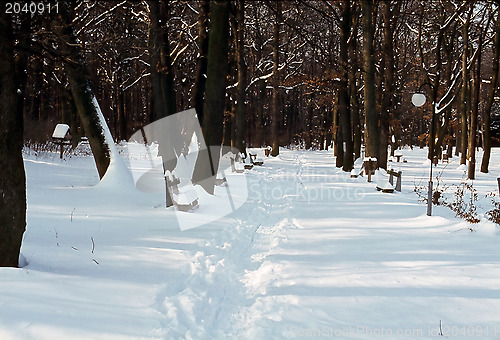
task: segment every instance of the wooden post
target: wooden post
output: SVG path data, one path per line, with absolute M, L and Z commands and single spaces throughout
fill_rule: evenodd
M 396 191 L 401 192 L 402 177 L 402 173 L 400 170 L 397 174 L 397 179 L 395 189 Z
M 367 168 L 368 182 L 371 182 L 371 178 L 372 174 L 373 163 L 370 158 L 366 164 L 367 166 Z

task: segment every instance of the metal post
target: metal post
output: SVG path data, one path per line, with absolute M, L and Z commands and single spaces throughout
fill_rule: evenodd
M 432 198 L 433 182 L 431 181 L 429 181 L 428 199 L 427 210 L 427 216 L 432 216 Z
M 417 107 L 423 106 L 425 103 L 425 98 L 420 92 L 424 85 L 428 85 L 432 90 L 432 104 L 430 133 L 429 146 L 430 171 L 430 175 L 428 189 L 427 216 L 431 216 L 432 214 L 433 185 L 432 178 L 432 167 L 434 162 L 435 144 L 434 140 L 436 131 L 435 132 L 436 118 L 435 105 L 437 94 L 437 90 L 435 86 L 430 83 L 423 83 L 419 88 L 417 93 L 412 96 L 412 103 Z
M 432 194 L 433 189 L 432 172 L 433 163 L 431 159 L 430 166 L 430 177 L 428 187 L 428 193 L 427 216 L 431 216 L 432 214 L 432 206 L 433 192 Z

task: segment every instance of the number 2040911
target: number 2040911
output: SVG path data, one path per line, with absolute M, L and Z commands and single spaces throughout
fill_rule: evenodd
M 58 2 L 51 3 L 41 2 L 5 2 L 5 13 L 10 14 L 29 14 L 33 15 L 38 14 L 38 15 L 54 13 L 59 13 L 59 6 Z

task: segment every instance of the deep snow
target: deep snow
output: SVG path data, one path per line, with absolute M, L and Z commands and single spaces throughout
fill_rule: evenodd
M 76 156 L 60 161 L 56 155 L 25 155 L 28 203 L 28 224 L 22 248 L 27 265 L 22 269 L 0 269 L 0 339 L 278 339 L 301 338 L 378 339 L 441 339 L 440 333 L 452 339 L 500 339 L 500 252 L 498 227 L 483 218 L 481 224 L 471 225 L 454 217 L 454 213 L 443 207 L 434 207 L 434 217 L 425 216 L 426 208 L 413 191 L 416 186 L 427 184 L 429 164 L 425 162 L 426 150 L 402 150 L 409 163 L 393 163 L 403 174 L 403 192 L 390 194 L 378 192 L 364 177 L 353 179 L 336 168 L 331 151 L 282 150 L 276 159 L 264 158 L 262 150 L 256 150 L 266 163 L 246 172 L 248 199 L 237 211 L 205 225 L 181 232 L 174 208 L 164 209 L 163 194 L 142 193 L 119 181 L 98 184 L 98 177 L 92 157 Z M 498 191 L 496 177 L 500 175 L 500 150 L 494 149 L 491 174 L 478 174 L 474 185 L 480 196 L 479 209 L 481 213 L 491 208 L 485 194 Z M 440 163 L 435 170 L 442 186 L 460 182 L 464 173 L 454 157 L 449 165 Z M 203 214 L 202 201 L 200 210 L 190 214 Z

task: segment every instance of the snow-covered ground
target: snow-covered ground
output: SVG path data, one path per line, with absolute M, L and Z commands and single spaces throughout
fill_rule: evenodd
M 407 163 L 392 163 L 404 173 L 402 193 L 381 193 L 363 177 L 353 179 L 336 168 L 330 151 L 282 150 L 278 158 L 264 158 L 265 165 L 246 172 L 248 199 L 236 212 L 202 226 L 181 232 L 173 208 L 163 208 L 163 195 L 142 193 L 117 185 L 99 185 L 93 159 L 88 156 L 72 157 L 62 161 L 56 156 L 25 156 L 28 202 L 27 227 L 21 252 L 28 264 L 22 269 L 0 269 L 0 339 L 275 339 L 308 338 L 365 339 L 431 339 L 445 337 L 452 339 L 500 339 L 500 229 L 482 216 L 481 223 L 472 225 L 454 217 L 454 213 L 443 206 L 434 207 L 432 218 L 427 216 L 425 203 L 419 201 L 413 189 L 427 184 L 429 167 L 425 162 L 425 149 L 403 150 Z M 473 186 L 478 190 L 480 215 L 492 208 L 487 193 L 498 192 L 496 177 L 500 175 L 500 150 L 494 149 L 490 174 L 478 174 Z M 440 176 L 440 187 L 458 184 L 465 174 L 454 157 L 449 164 L 439 164 L 434 173 Z M 202 214 L 202 204 L 193 214 Z

